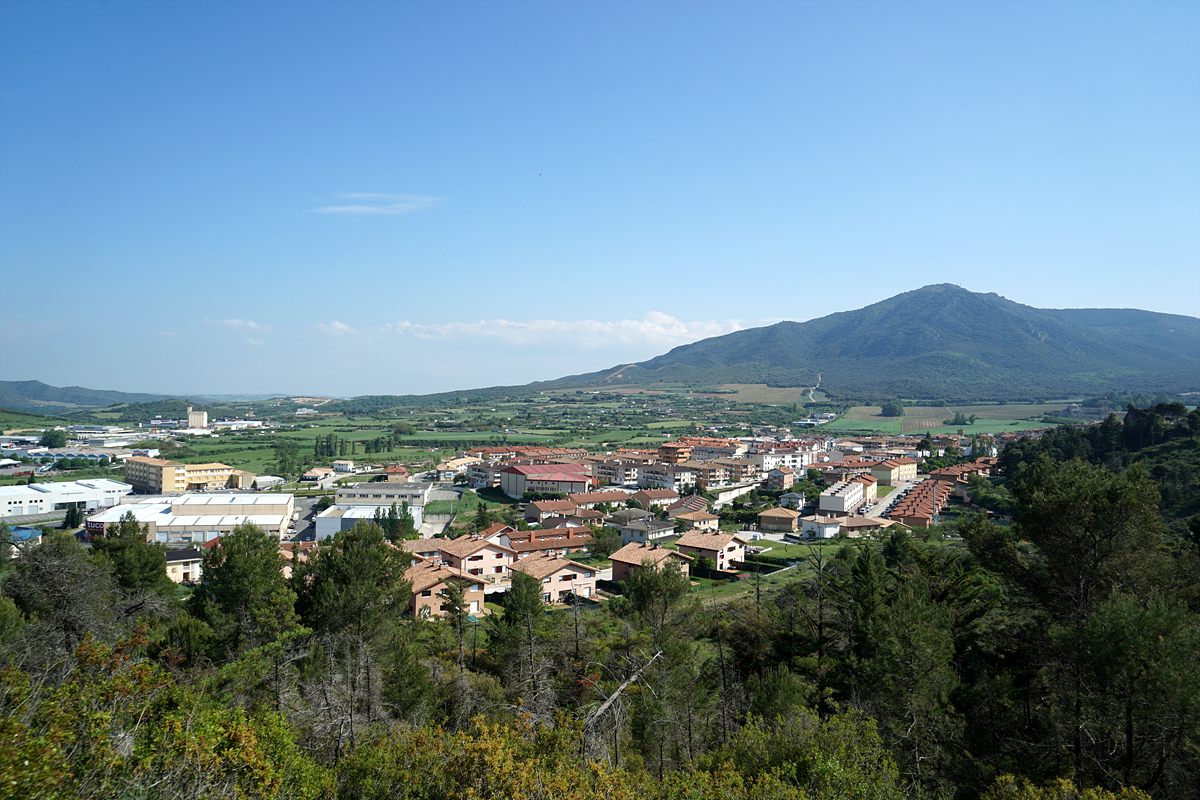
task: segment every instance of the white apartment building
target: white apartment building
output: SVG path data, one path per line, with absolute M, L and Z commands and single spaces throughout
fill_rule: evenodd
M 864 485 L 856 481 L 839 481 L 821 493 L 818 507 L 821 512 L 828 512 L 849 514 L 864 502 Z

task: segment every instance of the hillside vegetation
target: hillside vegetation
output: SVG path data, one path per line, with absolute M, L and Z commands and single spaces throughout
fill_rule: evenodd
M 54 387 L 38 381 L 0 381 L 0 406 L 16 410 L 56 413 L 76 408 L 98 408 L 120 403 L 135 403 L 167 399 L 164 395 L 126 393 L 112 390 L 98 390 L 75 386 L 69 387 Z
M 648 361 L 566 378 L 534 386 L 593 386 L 687 382 L 695 384 L 760 383 L 781 387 L 813 387 L 820 379 L 822 391 L 834 398 L 941 398 L 949 401 L 1006 400 L 1039 402 L 1066 396 L 1101 393 L 1117 385 L 1128 390 L 1193 391 L 1200 388 L 1200 319 L 1132 310 L 1040 310 L 990 294 L 976 294 L 951 284 L 924 287 L 855 311 L 843 312 L 803 323 L 789 322 L 736 332 L 676 348 Z

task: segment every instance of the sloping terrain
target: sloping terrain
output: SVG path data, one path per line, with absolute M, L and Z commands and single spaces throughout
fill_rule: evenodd
M 55 387 L 36 381 L 0 381 L 0 406 L 16 410 L 51 413 L 80 408 L 100 408 L 119 403 L 149 402 L 166 399 L 167 395 L 128 393 L 110 390 L 95 390 L 77 386 L 65 387 Z
M 972 293 L 955 285 L 926 286 L 855 311 L 838 313 L 803 323 L 783 322 L 767 327 L 740 331 L 677 348 L 645 362 L 539 384 L 554 387 L 670 382 L 719 384 L 760 382 L 775 386 L 808 386 L 821 377 L 823 391 L 835 398 L 908 397 L 917 398 L 1029 400 L 1108 391 L 1114 388 L 1179 392 L 1200 389 L 1200 319 L 1142 311 L 1097 309 L 1041 310 L 1010 301 L 994 294 Z

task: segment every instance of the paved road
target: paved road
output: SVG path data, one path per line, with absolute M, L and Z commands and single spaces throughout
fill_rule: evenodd
M 873 509 L 864 515 L 869 518 L 877 518 L 881 517 L 894 499 L 898 499 L 901 493 L 920 482 L 921 481 L 902 481 L 895 485 L 891 492 L 883 498 L 878 499 Z
M 301 515 L 295 523 L 296 529 L 296 536 L 299 541 L 312 541 L 315 537 L 314 507 L 319 498 L 313 497 L 297 497 L 294 502 L 295 508 Z

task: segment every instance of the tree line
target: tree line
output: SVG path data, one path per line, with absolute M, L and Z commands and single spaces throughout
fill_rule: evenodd
M 721 601 L 670 571 L 637 570 L 617 598 L 545 612 L 540 581 L 518 572 L 490 616 L 472 619 L 457 588 L 436 599 L 446 616 L 423 621 L 409 615 L 408 555 L 389 543 L 388 519 L 362 523 L 313 549 L 282 554 L 275 537 L 242 525 L 204 553 L 202 582 L 186 598 L 164 579 L 165 554 L 130 516 L 86 549 L 70 537 L 51 534 L 0 569 L 0 725 L 0 782 L 18 796 L 446 798 L 486 797 L 793 798 L 1191 798 L 1200 784 L 1200 544 L 1165 538 L 1155 480 L 1147 468 L 1029 452 L 1006 473 L 1012 525 L 971 516 L 956 528 L 962 542 L 926 545 L 901 528 L 881 540 L 813 548 L 779 585 Z

